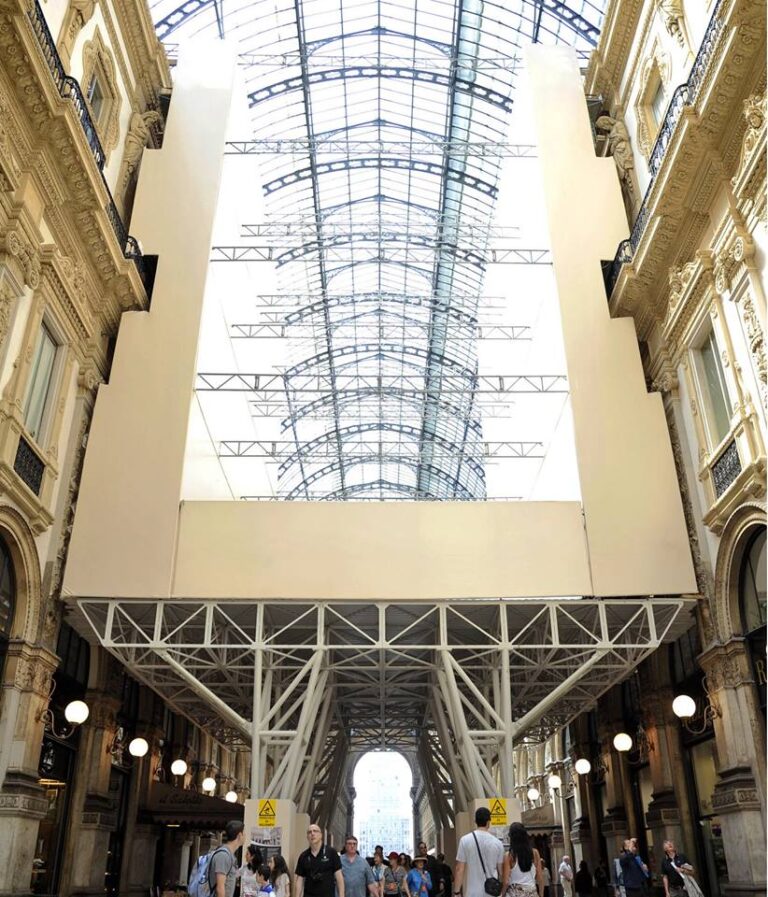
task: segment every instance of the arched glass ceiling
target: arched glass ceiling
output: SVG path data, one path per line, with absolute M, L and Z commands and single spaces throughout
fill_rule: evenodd
M 268 157 L 261 170 L 267 208 L 298 223 L 299 239 L 277 257 L 281 289 L 307 298 L 300 312 L 303 329 L 284 378 L 288 413 L 282 431 L 296 446 L 279 467 L 280 492 L 287 498 L 484 498 L 485 490 L 480 423 L 475 398 L 477 380 L 476 313 L 483 282 L 487 235 L 498 187 L 499 155 L 473 152 L 472 145 L 501 143 L 507 133 L 519 47 L 532 42 L 569 44 L 586 55 L 597 42 L 605 0 L 266 0 L 159 0 L 151 5 L 159 37 L 171 43 L 205 32 L 235 40 L 242 50 L 254 138 L 291 141 L 292 151 Z M 376 386 L 404 374 L 419 377 L 419 391 Z M 315 375 L 315 391 L 306 392 L 307 373 Z

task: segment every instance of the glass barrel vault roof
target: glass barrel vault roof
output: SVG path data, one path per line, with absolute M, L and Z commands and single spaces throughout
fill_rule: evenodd
M 205 32 L 236 41 L 244 66 L 254 139 L 290 141 L 291 151 L 265 156 L 261 171 L 267 210 L 299 236 L 276 256 L 281 289 L 307 299 L 287 316 L 286 325 L 300 324 L 302 337 L 293 347 L 291 366 L 284 373 L 286 414 L 281 428 L 293 447 L 279 465 L 279 494 L 285 498 L 379 498 L 483 499 L 485 494 L 481 423 L 477 406 L 477 314 L 485 270 L 488 230 L 498 189 L 500 154 L 475 149 L 505 141 L 520 47 L 531 42 L 570 44 L 586 56 L 596 43 L 606 0 L 499 0 L 187 0 L 160 0 L 150 5 L 160 38 L 170 43 Z M 307 392 L 307 374 L 317 388 Z

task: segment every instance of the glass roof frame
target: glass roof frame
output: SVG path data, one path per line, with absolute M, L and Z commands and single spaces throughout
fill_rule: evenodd
M 501 143 L 507 134 L 518 51 L 524 42 L 566 42 L 585 52 L 596 44 L 605 0 L 299 0 L 187 0 L 156 0 L 151 6 L 160 38 L 199 34 L 211 28 L 236 40 L 246 57 L 273 60 L 245 66 L 254 138 L 306 140 L 306 150 L 267 157 L 261 171 L 263 193 L 276 221 L 286 207 L 306 225 L 305 233 L 276 258 L 280 288 L 307 296 L 307 303 L 286 317 L 285 325 L 304 319 L 308 325 L 293 345 L 294 362 L 283 372 L 289 415 L 282 422 L 297 448 L 279 469 L 279 487 L 285 498 L 310 497 L 309 487 L 334 497 L 393 491 L 442 499 L 485 497 L 481 426 L 475 395 L 478 376 L 475 327 L 486 266 L 487 232 L 497 194 L 501 155 L 472 154 L 471 146 Z M 423 391 L 371 391 L 365 383 L 406 373 L 423 375 Z M 427 140 L 442 145 L 442 160 L 432 161 L 414 145 L 409 155 L 387 155 L 386 146 Z M 349 455 L 348 435 L 390 434 L 369 456 Z M 369 145 L 367 155 L 343 155 L 322 146 L 343 133 Z M 328 393 L 308 400 L 298 385 L 309 371 L 328 383 Z M 334 444 L 338 457 L 330 464 L 313 456 L 312 446 Z M 460 398 L 443 396 L 443 384 L 458 378 L 467 386 Z M 336 374 L 359 376 L 357 387 L 338 389 Z M 486 234 L 466 234 L 467 225 L 485 226 Z M 328 409 L 331 418 L 320 425 L 315 410 Z M 387 216 L 398 219 L 401 230 L 387 229 Z M 364 213 L 375 225 L 358 226 Z M 370 143 L 379 144 L 381 152 L 370 154 Z M 378 327 L 378 343 L 369 338 Z

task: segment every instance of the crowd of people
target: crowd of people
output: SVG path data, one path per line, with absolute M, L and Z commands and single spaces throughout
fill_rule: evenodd
M 559 897 L 550 872 L 521 822 L 510 825 L 508 850 L 490 829 L 491 813 L 485 806 L 475 812 L 475 829 L 461 838 L 457 848 L 455 868 L 451 870 L 442 854 L 431 855 L 425 842 L 419 842 L 415 856 L 391 850 L 385 857 L 384 848 L 378 844 L 369 859 L 360 855 L 356 836 L 347 836 L 342 854 L 324 842 L 322 829 L 313 823 L 307 830 L 308 846 L 299 856 L 295 868 L 295 887 L 292 895 L 288 866 L 282 855 L 273 855 L 265 862 L 257 844 L 247 845 L 242 866 L 235 856 L 244 843 L 244 828 L 241 822 L 228 823 L 223 845 L 199 860 L 188 890 L 193 897 L 203 894 L 213 897 L 233 897 L 239 882 L 240 897 Z M 637 838 L 626 839 L 621 852 L 614 860 L 611 875 L 601 862 L 592 874 L 583 859 L 575 873 L 568 855 L 563 856 L 555 877 L 563 897 L 608 897 L 610 888 L 614 897 L 648 897 L 651 875 L 648 867 L 638 852 Z M 674 841 L 666 840 L 661 870 L 665 897 L 704 897 L 694 877 L 695 871 L 686 856 L 678 852 Z M 204 882 L 209 889 L 196 890 Z

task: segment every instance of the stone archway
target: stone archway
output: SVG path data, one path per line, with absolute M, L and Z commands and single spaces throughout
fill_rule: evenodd
M 43 601 L 42 596 L 40 562 L 33 535 L 27 523 L 17 510 L 7 505 L 1 505 L 0 510 L 0 535 L 5 541 L 12 559 L 16 584 L 16 601 L 14 617 L 10 639 L 24 641 L 31 644 L 38 641 L 40 634 Z

